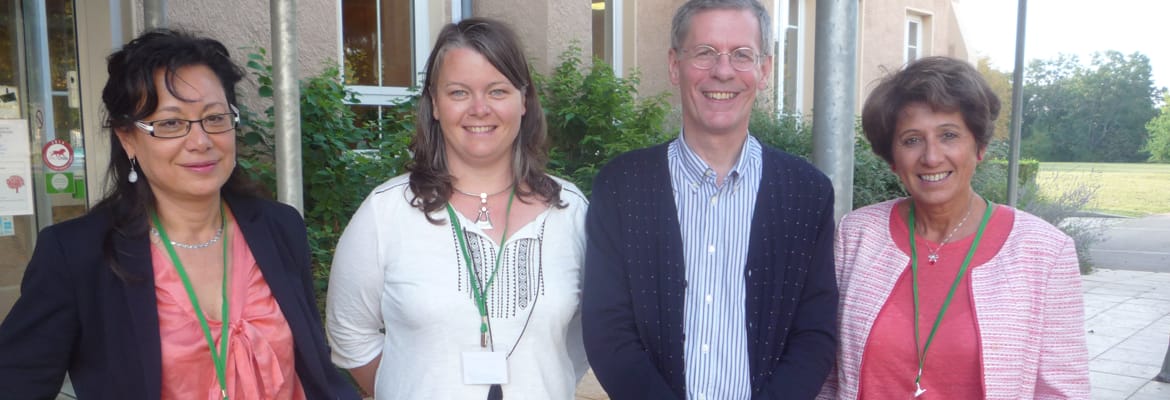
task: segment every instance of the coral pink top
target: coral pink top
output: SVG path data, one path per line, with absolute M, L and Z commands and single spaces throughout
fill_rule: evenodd
M 291 331 L 238 226 L 229 218 L 229 317 L 229 339 L 226 371 L 227 393 L 232 400 L 286 399 L 303 400 L 305 396 L 294 366 L 294 344 Z M 203 332 L 182 282 L 165 248 L 155 245 L 152 249 L 152 254 L 161 339 L 162 369 L 162 399 L 197 399 L 222 400 L 214 364 Z M 222 323 L 209 318 L 208 322 L 213 338 L 219 346 Z
M 1087 348 L 1085 338 L 1082 284 L 1073 240 L 1059 230 L 1031 214 L 1004 206 L 998 206 L 996 213 L 1005 212 L 1013 215 L 1010 231 L 998 253 L 968 272 L 971 307 L 976 318 L 983 398 L 1001 400 L 1089 399 L 1090 393 Z M 885 305 L 895 296 L 894 289 L 910 261 L 908 255 L 894 240 L 907 236 L 891 232 L 891 214 L 895 204 L 906 199 L 896 199 L 861 208 L 844 216 L 836 232 L 835 259 L 841 298 L 839 313 L 840 338 L 836 369 L 831 372 L 818 399 L 854 400 L 859 397 L 861 364 L 870 362 L 867 348 L 872 328 Z M 931 370 L 933 363 L 949 361 L 937 354 L 939 343 L 932 343 L 924 378 L 928 396 L 937 393 L 937 367 Z M 899 378 L 913 384 L 913 375 Z
M 864 350 L 860 376 L 860 399 L 907 399 L 915 392 L 914 380 L 918 367 L 913 328 L 914 309 L 911 270 L 908 264 L 875 321 Z M 926 391 L 920 399 L 972 399 L 983 398 L 979 335 L 968 275 L 960 283 L 928 350 L 921 384 Z M 919 261 L 919 283 L 921 311 L 919 317 L 919 348 L 927 340 L 941 306 L 975 238 L 973 234 L 938 248 L 938 244 L 916 236 Z M 986 262 L 999 252 L 1010 231 L 1014 218 L 1013 213 L 998 206 L 994 211 L 970 265 L 972 270 Z M 890 212 L 890 233 L 897 247 L 910 256 L 907 221 L 904 215 L 898 212 Z M 927 262 L 928 247 L 939 250 L 939 261 L 932 265 Z M 983 215 L 972 215 L 968 222 L 978 224 Z

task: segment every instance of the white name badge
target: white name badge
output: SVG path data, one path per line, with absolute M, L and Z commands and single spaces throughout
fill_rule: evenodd
M 462 352 L 463 372 L 463 380 L 464 384 L 508 384 L 508 379 L 507 365 L 506 361 L 507 357 L 506 352 L 469 351 Z

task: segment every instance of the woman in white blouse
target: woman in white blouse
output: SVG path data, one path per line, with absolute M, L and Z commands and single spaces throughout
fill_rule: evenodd
M 408 174 L 396 177 L 375 188 L 352 218 L 339 243 L 333 261 L 327 306 L 327 325 L 336 365 L 349 369 L 360 386 L 378 399 L 466 399 L 470 398 L 571 399 L 586 366 L 580 331 L 579 305 L 585 237 L 583 224 L 587 200 L 574 185 L 544 173 L 547 154 L 545 121 L 526 60 L 515 34 L 500 22 L 474 18 L 444 27 L 428 60 L 411 150 L 415 153 Z

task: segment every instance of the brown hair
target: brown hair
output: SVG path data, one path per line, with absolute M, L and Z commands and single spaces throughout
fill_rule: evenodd
M 976 69 L 965 61 L 944 57 L 926 57 L 909 63 L 901 70 L 882 79 L 866 100 L 862 112 L 862 128 L 874 152 L 888 163 L 893 164 L 892 145 L 899 114 L 907 104 L 914 102 L 926 103 L 933 111 L 960 112 L 964 122 L 974 135 L 978 149 L 985 149 L 994 134 L 994 121 L 998 116 L 1002 104 L 989 85 Z
M 456 48 L 471 49 L 482 55 L 517 88 L 524 93 L 526 110 L 512 148 L 513 181 L 518 183 L 515 189 L 520 197 L 534 194 L 543 198 L 549 204 L 564 208 L 560 198 L 561 185 L 544 173 L 548 159 L 548 143 L 546 123 L 529 67 L 521 49 L 519 41 L 511 29 L 501 22 L 480 18 L 469 18 L 454 24 L 448 24 L 442 29 L 426 64 L 426 76 L 418 104 L 416 128 L 410 146 L 414 158 L 406 167 L 410 174 L 410 188 L 414 196 L 410 203 L 428 215 L 442 208 L 450 199 L 453 189 L 446 159 L 444 140 L 439 122 L 433 118 L 433 100 L 438 69 L 449 50 Z

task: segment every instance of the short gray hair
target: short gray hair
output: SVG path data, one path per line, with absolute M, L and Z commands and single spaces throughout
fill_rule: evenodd
M 682 51 L 682 43 L 689 32 L 692 17 L 702 11 L 715 10 L 745 10 L 754 14 L 757 18 L 760 32 L 760 52 L 765 55 L 772 55 L 772 35 L 770 15 L 763 5 L 756 0 L 689 0 L 677 9 L 672 21 L 671 40 L 671 48 L 677 51 Z

